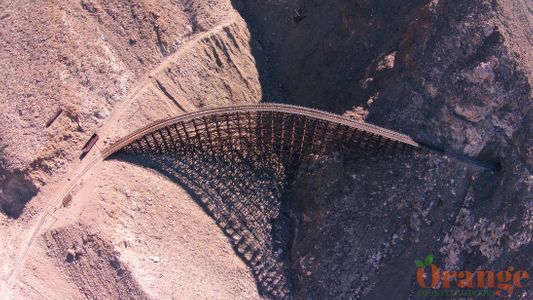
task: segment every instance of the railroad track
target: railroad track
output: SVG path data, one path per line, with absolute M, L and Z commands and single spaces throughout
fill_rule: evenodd
M 421 146 L 409 136 L 377 126 L 366 123 L 353 120 L 349 118 L 318 110 L 298 106 L 282 104 L 252 104 L 245 105 L 221 107 L 203 110 L 161 120 L 135 131 L 103 150 L 102 156 L 106 158 L 140 140 L 149 135 L 176 124 L 189 124 L 195 120 L 201 121 L 207 118 L 216 118 L 216 122 L 220 122 L 220 117 L 237 115 L 243 124 L 250 123 L 250 114 L 254 114 L 254 122 L 257 122 L 257 116 L 264 114 L 277 114 L 281 123 L 288 118 L 293 118 L 297 117 L 303 119 L 321 122 L 332 128 L 341 126 L 350 130 L 368 134 L 376 139 L 384 141 L 388 141 L 416 148 Z M 216 133 L 208 131 L 212 128 L 206 125 L 202 129 L 207 132 L 199 132 L 196 128 L 196 124 L 193 124 L 195 128 L 190 133 L 196 136 L 208 136 Z M 249 129 L 237 122 L 238 131 Z M 162 138 L 157 141 L 163 144 L 166 139 Z M 216 123 L 217 129 L 220 125 Z M 172 139 L 175 145 L 176 140 Z M 326 136 L 326 131 L 322 136 Z M 183 131 L 182 133 L 189 134 Z
M 221 143 L 221 140 L 229 140 L 242 146 L 241 140 L 246 140 L 247 144 L 264 144 L 259 135 L 263 135 L 265 131 L 271 136 L 270 147 L 278 156 L 282 156 L 287 149 L 291 149 L 290 155 L 295 143 L 312 148 L 320 147 L 334 151 L 343 149 L 351 151 L 368 150 L 375 152 L 388 152 L 408 149 L 412 150 L 419 149 L 447 156 L 463 163 L 487 170 L 498 171 L 502 166 L 500 161 L 481 161 L 427 142 L 414 139 L 407 135 L 377 126 L 320 110 L 292 105 L 268 103 L 270 104 L 250 104 L 213 108 L 189 113 L 157 121 L 145 127 L 139 129 L 121 139 L 102 151 L 102 155 L 104 159 L 120 151 L 129 150 L 135 152 L 162 152 L 176 150 L 180 147 L 201 146 L 207 144 Z M 325 128 L 317 131 L 316 122 L 321 123 Z M 306 154 L 328 154 L 324 151 L 317 153 L 312 150 Z M 225 126 L 226 134 L 220 134 L 220 128 Z M 188 141 L 183 141 L 180 134 L 188 136 Z M 307 128 L 308 122 L 315 125 L 314 129 Z M 338 136 L 339 127 L 345 134 Z M 273 150 L 276 142 L 280 149 Z M 298 124 L 294 119 L 305 120 Z M 232 119 L 233 124 L 228 123 L 228 118 Z M 176 124 L 180 125 L 183 129 L 176 128 Z M 137 144 L 136 150 L 131 146 Z M 265 127 L 264 118 L 268 121 Z M 189 138 L 193 138 L 193 146 Z M 149 136 L 152 142 L 147 141 Z M 313 136 L 308 136 L 311 131 Z M 238 135 L 237 140 L 234 135 Z

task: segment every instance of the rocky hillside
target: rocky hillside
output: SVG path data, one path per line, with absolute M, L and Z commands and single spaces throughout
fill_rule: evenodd
M 530 269 L 532 263 L 528 256 L 531 251 L 533 167 L 532 129 L 533 5 L 527 1 L 360 1 L 265 1 L 259 5 L 236 1 L 251 30 L 263 88 L 264 98 L 323 109 L 362 118 L 369 122 L 395 129 L 450 152 L 484 161 L 503 164 L 500 172 L 491 172 L 444 157 L 434 156 L 411 156 L 360 161 L 338 156 L 319 166 L 304 167 L 294 186 L 292 202 L 299 213 L 292 250 L 292 260 L 296 295 L 300 298 L 361 297 L 368 299 L 405 298 L 416 292 L 414 259 L 433 253 L 441 265 L 451 269 L 502 269 L 509 265 Z
M 0 92 L 2 117 L 0 121 L 0 204 L 4 212 L 13 217 L 19 216 L 25 204 L 46 184 L 57 179 L 68 170 L 79 155 L 81 148 L 92 133 L 111 121 L 113 114 L 119 115 L 121 106 L 130 102 L 140 88 L 143 104 L 161 96 L 164 101 L 170 94 L 170 104 L 186 107 L 189 103 L 202 106 L 231 101 L 225 96 L 212 101 L 215 95 L 233 94 L 236 101 L 257 98 L 258 92 L 254 79 L 253 59 L 246 50 L 246 27 L 227 1 L 110 1 L 72 1 L 67 4 L 55 2 L 34 6 L 31 1 L 8 1 L 1 4 L 0 29 L 1 41 L 0 47 L 1 83 Z M 60 108 L 64 111 L 48 129 L 46 124 Z M 210 77 L 225 77 L 226 82 L 207 84 Z M 181 87 L 172 83 L 173 88 L 168 87 L 167 79 L 180 81 Z M 160 107 L 154 107 L 152 114 L 161 119 Z M 244 89 L 237 83 L 243 81 Z M 152 81 L 154 86 L 146 88 Z M 125 124 L 112 127 L 129 126 Z

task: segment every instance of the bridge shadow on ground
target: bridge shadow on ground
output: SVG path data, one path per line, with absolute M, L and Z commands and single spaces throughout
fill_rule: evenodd
M 268 158 L 253 156 L 243 157 L 238 151 L 223 156 L 210 155 L 192 152 L 184 155 L 146 154 L 137 155 L 119 154 L 116 159 L 144 166 L 156 170 L 184 188 L 193 198 L 215 221 L 230 241 L 236 253 L 248 266 L 252 272 L 261 295 L 270 298 L 290 298 L 291 284 L 288 259 L 291 237 L 292 225 L 285 193 L 288 180 L 283 164 L 274 156 Z

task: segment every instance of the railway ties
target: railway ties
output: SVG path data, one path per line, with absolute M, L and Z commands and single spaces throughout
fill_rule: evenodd
M 411 148 L 417 148 L 416 143 L 402 135 L 360 123 L 338 116 L 325 115 L 330 118 L 325 118 L 315 111 L 308 112 L 304 109 L 298 107 L 291 110 L 286 106 L 272 105 L 273 109 L 269 110 L 267 104 L 255 109 L 245 106 L 241 111 L 236 106 L 225 110 L 202 114 L 197 112 L 160 126 L 145 129 L 135 135 L 127 137 L 127 144 L 113 151 L 122 151 L 137 153 L 154 153 L 184 155 L 194 153 L 216 157 L 233 158 L 237 152 L 242 158 L 264 159 L 273 156 L 288 164 L 294 164 L 317 156 L 319 157 L 339 151 L 395 152 L 397 145 L 404 144 Z
M 418 142 L 406 135 L 376 126 L 318 110 L 295 106 L 279 104 L 252 104 L 209 109 L 185 114 L 156 122 L 127 136 L 103 151 L 103 156 L 107 157 L 119 151 L 137 154 L 163 153 L 181 155 L 195 153 L 232 160 L 250 158 L 254 160 L 263 160 L 275 157 L 288 165 L 294 165 L 306 160 L 329 155 L 336 152 L 346 152 L 367 155 L 393 155 L 407 151 L 426 150 L 457 157 L 446 151 L 436 151 L 422 143 Z M 470 158 L 461 158 L 462 161 L 479 165 L 487 165 Z

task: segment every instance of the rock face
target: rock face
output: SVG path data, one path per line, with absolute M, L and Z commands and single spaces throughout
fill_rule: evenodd
M 525 269 L 532 268 L 527 253 L 531 251 L 532 167 L 532 28 L 531 3 L 527 1 L 411 1 L 263 1 L 260 5 L 238 0 L 236 5 L 250 26 L 265 98 L 349 114 L 363 110 L 366 121 L 406 133 L 417 139 L 442 147 L 447 151 L 491 162 L 502 161 L 502 171 L 492 173 L 446 158 L 428 156 L 416 157 L 378 158 L 367 162 L 341 157 L 311 169 L 303 168 L 295 183 L 293 200 L 300 215 L 296 225 L 292 256 L 296 293 L 300 298 L 359 297 L 372 299 L 405 298 L 416 293 L 414 260 L 432 252 L 443 269 L 502 269 L 510 265 Z M 520 290 L 513 297 L 524 295 L 528 291 Z

